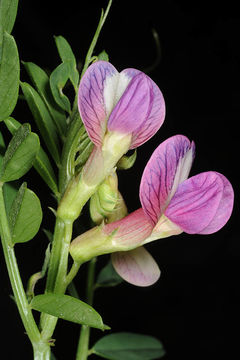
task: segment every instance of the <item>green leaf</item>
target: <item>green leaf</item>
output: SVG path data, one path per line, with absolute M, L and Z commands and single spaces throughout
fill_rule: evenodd
M 1 42 L 1 34 L 5 31 L 9 33 L 10 34 L 14 25 L 16 17 L 18 5 L 18 0 L 1 0 L 0 3 L 0 44 Z
M 70 64 L 69 62 L 65 62 L 61 64 L 51 73 L 50 78 L 50 85 L 53 96 L 56 102 L 61 108 L 69 113 L 70 113 L 71 109 L 71 105 L 69 100 L 67 96 L 63 94 L 63 89 L 66 83 L 70 76 Z
M 4 122 L 6 126 L 12 135 L 14 135 L 17 130 L 18 130 L 21 125 L 21 123 L 14 119 L 15 118 L 10 117 L 6 119 L 5 118 Z
M 76 88 L 78 87 L 79 75 L 76 65 L 76 60 L 70 45 L 69 44 L 66 39 L 62 36 L 57 36 L 56 35 L 55 40 L 60 57 L 63 63 L 66 62 L 70 64 L 69 73 L 69 77 L 74 87 Z
M 36 89 L 46 105 L 58 131 L 61 136 L 64 136 L 66 131 L 67 125 L 66 118 L 64 113 L 62 109 L 58 106 L 53 97 L 51 92 L 49 78 L 45 71 L 43 70 L 37 65 L 31 62 L 23 62 L 24 66 L 32 81 Z
M 38 153 L 40 146 L 39 139 L 36 134 L 31 132 L 29 124 L 23 124 L 16 132 L 10 142 L 4 155 L 2 163 L 2 167 L 0 175 L 0 181 L 5 182 L 12 181 L 18 179 L 24 175 L 31 167 Z
M 59 195 L 56 177 L 49 159 L 48 156 L 44 150 L 40 147 L 39 153 L 34 162 L 33 165 L 36 170 L 55 195 L 57 196 Z
M 86 135 L 84 139 L 84 136 L 79 139 L 79 146 L 78 148 L 76 157 L 75 162 L 76 171 L 78 171 L 79 172 L 82 168 L 84 164 L 85 164 L 91 153 L 93 148 L 93 144 L 89 138 L 87 134 Z
M 0 121 L 1 121 L 8 117 L 12 112 L 16 104 L 18 96 L 19 86 L 19 79 L 20 69 L 18 53 L 17 47 L 14 38 L 10 35 L 5 32 L 3 36 L 2 50 L 0 68 Z
M 96 286 L 99 287 L 110 287 L 115 286 L 123 282 L 123 280 L 117 273 L 113 267 L 111 261 L 109 261 L 105 267 L 101 270 L 97 278 L 96 282 Z
M 35 236 L 39 229 L 40 225 L 42 221 L 42 211 L 40 201 L 34 192 L 27 188 L 26 183 L 23 183 L 20 188 L 14 200 L 9 213 L 9 220 L 13 243 L 21 243 L 26 242 L 30 240 Z
M 161 342 L 155 338 L 150 336 L 131 333 L 123 332 L 121 333 L 111 334 L 104 337 L 98 341 L 93 347 L 93 353 L 110 360 L 148 360 L 159 359 L 165 355 L 165 351 Z
M 55 125 L 53 122 L 48 110 L 45 104 L 36 90 L 27 83 L 21 83 L 21 87 L 30 109 L 34 117 L 36 123 L 43 139 L 46 145 L 56 164 L 60 165 L 60 158 L 59 143 L 58 139 L 57 132 Z
M 1 167 L 2 161 L 5 151 L 6 147 L 5 144 L 4 139 L 1 132 L 0 133 L 0 169 Z
M 7 214 L 9 214 L 10 209 L 18 191 L 18 186 L 19 188 L 18 181 L 15 182 L 5 183 L 4 183 L 3 187 L 3 191 L 5 206 Z
M 4 201 L 6 209 L 6 212 L 9 213 L 10 208 L 18 190 L 17 188 L 17 184 L 13 182 L 9 183 L 7 183 L 3 184 L 3 189 Z M 5 143 L 2 135 L 0 131 L 0 168 L 1 170 L 2 162 L 6 149 Z
M 47 155 L 40 145 L 40 147 L 39 151 L 33 163 L 33 166 L 42 178 L 53 192 L 54 194 L 58 196 L 58 190 L 56 177 L 49 159 Z M 11 117 L 10 117 L 4 121 L 8 129 L 11 133 L 12 134 L 14 134 L 21 125 L 18 121 Z
M 105 50 L 104 50 L 97 56 L 98 60 L 109 61 L 109 57 Z
M 31 307 L 36 310 L 52 315 L 59 318 L 83 325 L 87 325 L 91 327 L 96 328 L 103 330 L 108 329 L 103 323 L 100 315 L 89 305 L 85 303 L 80 300 L 67 295 L 62 295 L 58 294 L 48 293 L 49 294 L 39 295 L 34 297 L 31 303 Z

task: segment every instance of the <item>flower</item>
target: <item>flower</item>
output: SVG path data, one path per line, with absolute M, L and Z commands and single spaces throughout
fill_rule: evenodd
M 117 133 L 126 135 L 130 134 L 131 138 L 129 148 L 135 148 L 147 141 L 156 133 L 163 123 L 165 115 L 165 104 L 162 93 L 156 84 L 146 75 L 141 71 L 131 68 L 125 69 L 119 73 L 111 63 L 104 61 L 97 61 L 88 68 L 81 80 L 78 95 L 78 104 L 81 117 L 90 138 L 96 146 L 102 146 L 106 133 Z
M 80 173 L 75 176 L 69 184 L 58 208 L 58 217 L 73 221 L 80 215 L 82 208 L 89 199 L 97 190 L 99 186 L 114 170 L 117 164 L 124 154 L 130 149 L 136 148 L 152 137 L 162 125 L 165 115 L 165 104 L 162 93 L 157 86 L 149 77 L 139 70 L 128 68 L 119 73 L 111 63 L 104 61 L 97 61 L 88 68 L 81 79 L 78 96 L 78 105 L 81 118 L 85 126 L 87 132 L 94 145 L 92 152 Z
M 152 257 L 142 245 L 152 241 L 185 232 L 191 234 L 211 234 L 222 228 L 228 220 L 232 212 L 234 196 L 232 186 L 225 176 L 215 171 L 204 172 L 189 178 L 188 177 L 195 154 L 195 144 L 183 135 L 176 135 L 161 143 L 153 153 L 144 170 L 140 186 L 140 199 L 142 207 L 121 220 L 102 226 L 98 231 L 91 229 L 101 240 L 98 244 L 105 244 L 95 249 L 96 254 L 112 252 L 112 262 L 115 269 L 126 281 L 139 286 L 149 286 L 158 280 L 160 273 L 158 266 Z M 73 249 L 75 245 L 79 254 L 83 254 L 81 247 L 86 236 L 84 233 L 73 241 Z M 94 235 L 88 245 L 94 247 Z
M 200 173 L 188 179 L 189 174 L 195 154 L 195 147 L 194 143 L 190 143 L 189 139 L 181 135 L 177 135 L 168 139 L 158 146 L 152 155 L 145 168 L 142 177 L 140 187 L 140 199 L 142 207 L 142 211 L 148 220 L 152 225 L 151 235 L 140 243 L 145 244 L 151 241 L 173 235 L 179 234 L 183 231 L 190 234 L 210 234 L 215 232 L 222 228 L 228 220 L 231 214 L 233 205 L 233 190 L 231 184 L 222 174 L 212 171 Z M 121 252 L 112 255 L 113 264 L 118 273 L 126 280 L 137 285 L 149 285 L 157 280 L 160 274 L 156 270 L 156 265 L 153 259 L 151 265 L 148 254 L 145 249 L 139 250 L 137 252 L 133 250 L 128 253 Z M 143 226 L 143 220 L 141 220 L 141 226 Z

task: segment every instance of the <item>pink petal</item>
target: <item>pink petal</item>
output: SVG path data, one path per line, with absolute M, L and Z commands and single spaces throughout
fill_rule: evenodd
M 233 190 L 228 180 L 222 175 L 216 172 L 204 172 L 188 179 L 179 185 L 178 189 L 165 212 L 165 214 L 169 219 L 180 227 L 184 232 L 192 234 L 196 233 L 203 234 L 209 234 L 218 230 L 225 225 L 231 214 L 233 203 Z
M 140 72 L 132 78 L 124 92 L 110 115 L 108 122 L 108 129 L 111 131 L 115 131 L 126 134 L 131 133 L 142 125 L 146 120 L 151 112 L 153 100 L 153 92 L 151 83 L 148 77 L 144 73 Z
M 150 139 L 157 132 L 164 122 L 166 110 L 165 107 L 165 102 L 162 93 L 156 84 L 149 78 L 148 78 L 151 83 L 153 92 L 153 98 L 152 107 L 150 113 L 143 124 L 133 132 L 133 138 L 132 140 L 131 149 L 135 148 L 141 145 Z
M 149 114 L 141 126 L 139 122 L 137 129 L 133 131 L 131 149 L 135 148 L 141 145 L 151 138 L 159 129 L 163 123 L 165 118 L 165 102 L 162 93 L 159 88 L 156 84 L 151 78 L 145 75 L 149 82 L 149 86 L 151 86 L 153 94 L 153 98 L 151 110 Z M 121 73 L 123 73 L 127 76 L 132 78 L 141 72 L 138 70 L 131 68 L 129 68 L 122 71 Z
M 113 253 L 111 257 L 113 265 L 118 274 L 125 280 L 130 283 L 134 285 L 143 287 L 152 285 L 159 279 L 160 275 L 160 270 L 157 264 L 153 258 L 149 253 L 144 247 L 139 247 L 135 249 L 130 251 Z
M 116 77 L 118 73 L 114 66 L 107 62 L 103 61 L 99 61 L 92 64 L 87 70 L 82 78 L 79 88 L 78 99 L 78 103 L 80 115 L 87 131 L 89 136 L 95 145 L 101 145 L 104 134 L 106 130 L 107 122 L 107 112 L 105 104 L 104 93 L 104 88 L 106 81 L 110 78 Z M 110 92 L 111 96 L 115 95 L 114 91 Z
M 203 229 L 200 233 L 203 234 L 210 234 L 215 232 L 222 228 L 227 222 L 229 219 L 231 215 L 233 207 L 234 197 L 234 192 L 231 184 L 227 178 L 223 175 L 219 173 L 215 172 L 221 179 L 223 183 L 223 190 L 221 199 L 217 210 L 214 217 L 207 227 Z
M 157 149 L 153 153 L 144 170 L 141 181 L 140 188 L 140 200 L 144 211 L 153 225 L 154 226 L 168 205 L 176 190 L 178 185 L 188 177 L 194 156 L 195 150 L 194 143 L 190 143 L 189 139 L 182 135 L 177 135 L 168 139 L 159 145 Z
M 108 224 L 103 227 L 104 234 L 109 235 L 114 233 L 113 237 L 113 241 L 116 247 L 119 247 L 123 249 L 134 248 L 132 247 L 140 246 L 147 237 L 151 234 L 153 227 L 144 213 L 142 207 L 122 219 Z

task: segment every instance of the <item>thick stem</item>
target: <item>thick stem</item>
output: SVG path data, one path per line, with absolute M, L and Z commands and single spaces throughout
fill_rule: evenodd
M 79 340 L 76 357 L 76 360 L 85 360 L 88 358 L 89 350 L 90 326 L 83 325 L 81 328 Z M 96 264 L 96 258 L 93 258 L 89 263 L 88 269 L 87 286 L 86 297 L 86 301 L 89 305 L 93 305 L 94 289 L 95 268 Z
M 45 343 L 46 344 L 42 343 L 43 344 L 37 344 L 37 346 L 34 346 L 34 360 L 50 360 L 51 358 L 51 351 L 49 345 Z
M 50 348 L 47 342 L 45 343 L 42 341 L 40 333 L 36 324 L 29 304 L 26 296 L 20 275 L 12 241 L 11 234 L 7 217 L 6 212 L 2 188 L 3 184 L 0 184 L 0 228 L 3 250 L 7 267 L 8 273 L 17 307 L 26 332 L 32 344 L 35 353 L 40 354 L 42 349 L 44 348 L 44 354 L 40 357 L 34 357 L 34 359 L 49 359 L 50 353 Z
M 59 294 L 64 294 L 68 285 L 67 278 L 69 247 L 72 235 L 72 222 L 65 221 L 57 217 L 56 222 L 52 251 L 50 260 L 46 290 L 46 292 L 51 292 Z M 45 341 L 49 341 L 52 336 L 58 320 L 56 317 L 46 314 L 42 314 L 41 319 L 42 337 Z

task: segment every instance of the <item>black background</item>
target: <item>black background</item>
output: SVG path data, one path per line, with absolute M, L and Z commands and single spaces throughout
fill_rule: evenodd
M 167 351 L 166 360 L 230 359 L 239 356 L 239 267 L 240 248 L 238 231 L 239 201 L 239 186 L 238 182 L 239 164 L 240 68 L 240 24 L 239 13 L 231 1 L 222 4 L 212 1 L 195 1 L 191 4 L 184 1 L 135 1 L 115 0 L 96 48 L 96 54 L 105 49 L 110 56 L 110 60 L 119 71 L 127 67 L 146 69 L 156 60 L 156 49 L 151 31 L 152 27 L 158 32 L 161 46 L 161 60 L 157 68 L 149 74 L 158 85 L 164 94 L 167 110 L 165 122 L 161 129 L 150 141 L 139 148 L 137 160 L 134 168 L 119 175 L 120 189 L 125 198 L 130 212 L 139 207 L 138 191 L 142 170 L 155 147 L 166 138 L 176 134 L 184 134 L 196 142 L 196 156 L 191 175 L 202 171 L 215 170 L 224 174 L 232 182 L 235 192 L 235 203 L 233 215 L 227 225 L 216 234 L 205 236 L 184 234 L 149 244 L 147 248 L 154 256 L 163 272 L 157 284 L 148 288 L 138 288 L 125 283 L 116 288 L 98 290 L 95 299 L 95 307 L 103 317 L 104 322 L 112 327 L 112 331 L 130 331 L 153 335 L 162 341 Z M 39 1 L 21 0 L 13 34 L 17 42 L 21 60 L 34 62 L 51 72 L 60 62 L 52 35 L 63 35 L 69 41 L 78 60 L 83 60 L 97 25 L 101 8 L 106 8 L 106 1 Z M 31 347 L 25 334 L 13 301 L 9 297 L 11 291 L 2 255 L 0 259 L 1 273 L 1 352 L 5 351 L 5 358 L 12 359 L 18 358 L 31 359 Z M 31 274 L 40 270 L 47 241 L 41 230 L 35 241 L 15 247 L 24 285 Z M 76 348 L 78 326 L 60 320 L 55 336 L 57 340 L 54 351 L 57 359 L 73 359 Z M 42 182 L 36 183 L 35 174 L 32 170 L 27 178 L 28 186 L 38 194 L 46 212 L 42 227 L 52 228 L 54 218 L 46 206 L 54 206 L 54 201 Z M 33 122 L 29 110 L 21 102 L 14 111 L 14 115 L 20 122 Z M 80 292 L 84 292 L 85 267 L 77 279 Z M 93 342 L 103 335 L 100 331 L 93 331 Z M 108 258 L 102 257 L 97 264 L 99 268 L 105 264 Z M 21 79 L 27 80 L 26 74 L 22 68 Z M 43 290 L 40 283 L 36 289 L 39 293 Z

